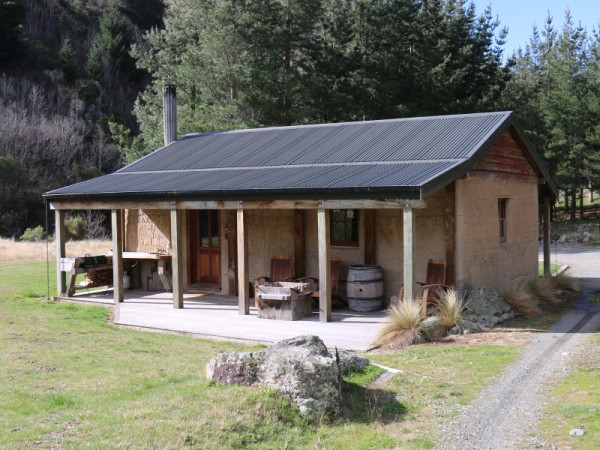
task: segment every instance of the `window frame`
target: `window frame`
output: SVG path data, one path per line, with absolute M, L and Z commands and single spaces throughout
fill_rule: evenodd
M 341 209 L 339 208 L 330 210 L 330 246 L 348 247 L 352 247 L 356 248 L 359 247 L 359 210 L 351 208 Z M 344 240 L 335 240 L 334 231 L 336 225 L 343 224 L 344 234 Z M 336 211 L 344 211 L 344 219 L 340 221 L 336 219 Z M 348 218 L 348 211 L 354 211 L 353 218 Z M 351 239 L 353 234 L 355 235 L 355 239 Z M 354 231 L 353 233 L 352 227 L 354 227 Z
M 507 214 L 509 199 L 507 198 L 498 198 L 498 215 L 499 235 L 499 239 L 500 243 L 506 243 L 508 240 L 508 214 Z

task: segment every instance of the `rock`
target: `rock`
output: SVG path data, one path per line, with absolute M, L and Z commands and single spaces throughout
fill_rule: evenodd
M 568 239 L 566 235 L 562 234 L 557 241 L 558 244 L 563 244 L 568 243 Z
M 592 227 L 593 226 L 589 223 L 584 223 L 586 224 L 579 225 L 577 229 L 578 232 L 580 233 L 587 232 L 591 231 Z
M 211 381 L 223 382 L 229 384 L 251 385 L 258 382 L 258 368 L 262 365 L 264 355 L 260 352 L 250 353 L 252 352 L 226 352 L 217 355 L 207 363 L 206 372 L 207 379 Z
M 422 325 L 421 332 L 424 338 L 429 341 L 433 341 L 438 340 L 442 338 L 448 334 L 449 328 L 441 324 L 439 318 L 434 316 L 430 316 L 425 318 L 422 322 L 421 327 Z
M 368 359 L 357 355 L 353 353 L 348 351 L 343 350 L 338 352 L 339 359 L 338 363 L 340 370 L 342 374 L 352 371 L 361 370 L 367 367 L 370 363 Z
M 586 231 L 582 233 L 581 238 L 581 242 L 589 242 L 593 240 L 593 236 L 588 232 Z
M 484 327 L 489 327 L 514 317 L 514 313 L 511 307 L 500 297 L 498 293 L 486 286 L 476 286 L 470 291 L 466 301 L 466 306 L 463 313 L 463 317 L 468 321 L 473 322 Z
M 302 414 L 311 418 L 316 418 L 326 414 L 340 413 L 342 407 L 341 384 L 341 370 L 335 357 L 330 354 L 321 339 L 316 336 L 301 336 L 279 342 L 259 352 L 229 352 L 217 355 L 207 364 L 207 378 L 211 381 L 217 381 L 247 385 L 258 384 L 277 390 L 283 395 L 298 406 Z
M 581 428 L 571 429 L 570 434 L 572 436 L 581 436 L 585 434 L 585 430 L 584 430 Z
M 468 334 L 484 332 L 483 331 L 482 327 L 478 324 L 469 320 L 463 319 L 455 326 L 448 331 L 448 334 L 457 335 L 461 335 Z

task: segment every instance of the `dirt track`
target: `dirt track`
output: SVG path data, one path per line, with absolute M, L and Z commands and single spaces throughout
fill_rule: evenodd
M 502 449 L 533 448 L 543 445 L 537 435 L 537 425 L 541 419 L 545 400 L 543 391 L 546 383 L 558 380 L 568 373 L 578 353 L 584 351 L 589 333 L 600 327 L 600 313 L 591 310 L 582 302 L 581 308 L 570 311 L 547 332 L 534 339 L 527 347 L 522 356 L 496 383 L 489 387 L 451 423 L 442 426 L 439 430 L 438 449 Z M 552 262 L 570 265 L 572 274 L 580 278 L 586 290 L 600 289 L 600 250 L 583 247 L 553 248 Z

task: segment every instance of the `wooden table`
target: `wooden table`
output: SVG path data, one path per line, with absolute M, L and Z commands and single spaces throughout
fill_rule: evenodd
M 61 270 L 70 274 L 67 284 L 67 296 L 73 296 L 76 289 L 82 289 L 86 288 L 76 286 L 76 278 L 78 274 L 86 273 L 92 269 L 97 271 L 112 270 L 112 253 L 105 255 L 101 255 L 105 260 L 101 264 L 90 266 L 85 265 L 86 257 L 80 257 L 60 258 Z M 172 287 L 171 275 L 167 269 L 167 264 L 171 259 L 171 255 L 155 253 L 139 252 L 123 252 L 122 256 L 124 260 L 150 260 L 157 261 L 157 272 L 162 284 L 166 291 L 170 291 Z
M 258 318 L 285 320 L 289 320 L 293 321 L 312 316 L 312 303 L 310 287 L 310 283 L 288 282 L 277 282 L 266 285 L 257 285 L 255 294 L 258 304 Z

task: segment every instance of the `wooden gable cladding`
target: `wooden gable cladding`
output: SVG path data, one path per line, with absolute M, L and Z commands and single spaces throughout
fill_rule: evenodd
M 524 150 L 524 146 L 511 130 L 506 130 L 492 146 L 485 157 L 474 165 L 468 174 L 477 176 L 520 180 L 524 181 L 539 182 L 539 178 L 528 159 Z

